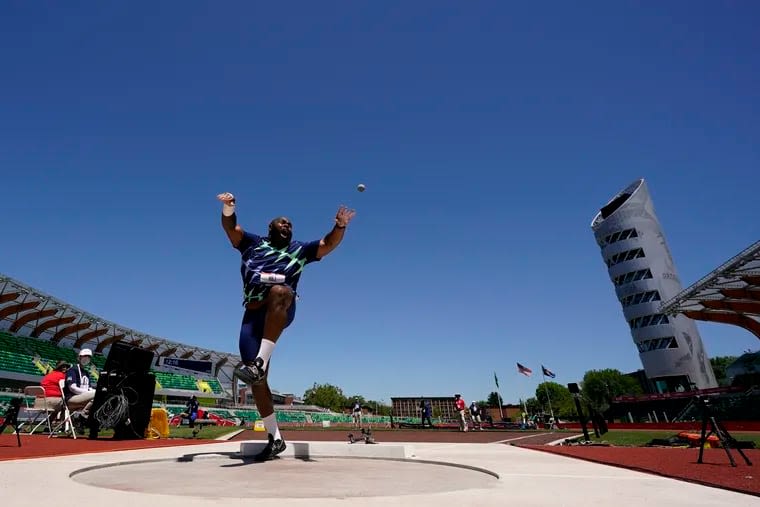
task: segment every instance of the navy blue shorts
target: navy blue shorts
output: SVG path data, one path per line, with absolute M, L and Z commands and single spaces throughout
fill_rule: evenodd
M 251 362 L 257 357 L 263 335 L 265 319 L 267 309 L 265 305 L 257 309 L 246 309 L 243 318 L 240 332 L 239 341 L 240 356 L 243 362 Z M 293 322 L 296 311 L 296 302 L 294 299 L 288 310 L 287 315 L 286 328 Z

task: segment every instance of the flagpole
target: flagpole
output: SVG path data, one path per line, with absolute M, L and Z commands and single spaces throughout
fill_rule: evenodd
M 527 411 L 527 407 L 524 399 L 520 398 L 520 405 L 522 406 L 523 410 L 521 421 L 524 424 L 526 424 L 529 415 Z
M 550 410 L 550 413 L 553 421 L 552 425 L 556 423 L 556 419 L 554 417 L 553 411 L 547 384 L 546 383 L 546 376 L 544 373 L 543 365 L 542 368 L 542 376 L 544 380 L 544 385 Z
M 524 401 L 523 400 L 523 405 L 524 413 L 526 414 L 524 419 L 525 419 L 529 418 L 529 414 L 527 412 L 527 407 Z M 524 379 L 523 382 L 527 383 L 527 376 L 525 381 Z M 524 393 L 525 392 L 525 388 L 523 388 Z
M 495 371 L 494 374 L 494 378 L 497 390 L 497 395 L 500 413 L 502 422 L 504 419 L 503 411 L 502 407 L 503 403 L 503 398 L 501 397 L 500 390 L 497 377 Z
M 518 367 L 518 371 L 527 377 L 531 375 L 532 371 L 523 367 L 518 361 L 517 365 Z M 528 415 L 527 406 L 523 400 L 522 403 L 525 415 L 526 419 Z

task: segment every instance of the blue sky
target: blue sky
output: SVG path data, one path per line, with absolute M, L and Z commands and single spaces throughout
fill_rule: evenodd
M 440 2 L 299 2 L 276 6 L 250 2 L 4 3 L 0 17 L 3 77 L 0 81 L 0 170 L 2 177 L 0 271 L 103 317 L 150 334 L 234 353 L 242 314 L 239 258 L 221 231 L 216 193 L 230 191 L 238 196 L 239 220 L 246 229 L 263 233 L 270 218 L 284 214 L 293 219 L 295 239 L 314 240 L 327 233 L 340 203 L 358 211 L 338 251 L 304 271 L 296 320 L 276 346 L 270 375 L 274 389 L 301 394 L 315 382 L 328 382 L 369 398 L 462 393 L 466 400 L 486 398 L 498 373 L 503 397 L 510 403 L 533 393 L 541 375 L 527 378 L 516 372 L 517 361 L 539 372 L 542 363 L 556 372 L 559 383 L 578 381 L 587 369 L 612 367 L 631 372 L 641 365 L 589 225 L 599 207 L 637 177 L 646 179 L 685 287 L 760 237 L 757 215 L 758 139 L 760 132 L 760 37 L 756 29 L 760 7 L 750 2 L 585 3 Z M 757 345 L 757 338 L 742 329 L 699 322 L 698 326 L 709 355 L 738 354 Z

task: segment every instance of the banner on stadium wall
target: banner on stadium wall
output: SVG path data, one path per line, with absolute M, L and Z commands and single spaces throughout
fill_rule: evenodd
M 164 357 L 162 360 L 162 365 L 186 369 L 208 374 L 212 374 L 212 361 L 205 361 Z

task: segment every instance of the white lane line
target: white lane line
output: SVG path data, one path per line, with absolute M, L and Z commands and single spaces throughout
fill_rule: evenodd
M 534 438 L 539 436 L 543 436 L 545 434 L 540 433 L 538 434 L 526 435 L 524 436 L 513 438 L 497 441 L 492 443 L 503 443 L 515 441 L 530 438 Z

